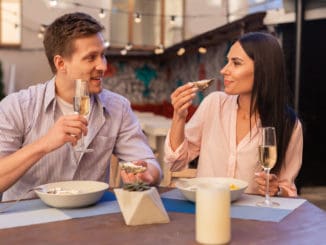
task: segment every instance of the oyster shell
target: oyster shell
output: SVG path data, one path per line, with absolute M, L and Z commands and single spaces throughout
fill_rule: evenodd
M 122 170 L 124 170 L 128 173 L 132 173 L 135 174 L 139 173 L 144 172 L 147 168 L 143 166 L 133 164 L 132 162 L 125 162 L 120 164 Z
M 207 79 L 203 80 L 200 80 L 192 83 L 200 90 L 203 91 L 209 87 L 212 83 L 213 80 L 214 82 L 214 79 Z

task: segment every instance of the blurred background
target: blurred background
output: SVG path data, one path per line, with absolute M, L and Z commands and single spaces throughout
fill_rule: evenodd
M 244 33 L 252 31 L 267 31 L 277 36 L 285 52 L 288 79 L 292 92 L 292 103 L 304 124 L 304 146 L 303 165 L 297 183 L 302 195 L 311 194 L 317 189 L 319 203 L 326 202 L 325 180 L 326 164 L 323 151 L 325 147 L 326 131 L 321 129 L 326 125 L 324 94 L 326 86 L 323 70 L 326 65 L 325 37 L 326 25 L 326 0 L 99 0 L 95 1 L 79 0 L 0 0 L 0 98 L 10 93 L 26 88 L 31 85 L 49 80 L 53 75 L 48 65 L 44 52 L 42 42 L 45 29 L 55 18 L 65 13 L 79 11 L 88 13 L 100 21 L 105 27 L 104 35 L 107 47 L 108 70 L 105 76 L 104 87 L 127 97 L 135 110 L 148 111 L 167 117 L 173 116 L 170 101 L 170 94 L 177 87 L 187 82 L 208 78 L 214 78 L 214 85 L 207 91 L 198 94 L 193 107 L 193 112 L 207 94 L 216 90 L 223 90 L 223 82 L 219 72 L 225 61 L 225 56 L 232 42 Z

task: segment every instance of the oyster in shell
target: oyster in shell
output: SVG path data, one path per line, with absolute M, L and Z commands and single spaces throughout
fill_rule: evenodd
M 143 172 L 148 168 L 145 167 L 140 165 L 136 165 L 131 162 L 125 162 L 120 164 L 122 170 L 124 170 L 128 173 L 131 173 L 135 174 Z
M 211 85 L 212 85 L 212 81 L 214 81 L 214 79 L 207 79 L 203 80 L 200 80 L 192 83 L 201 91 L 204 91 L 206 89 Z

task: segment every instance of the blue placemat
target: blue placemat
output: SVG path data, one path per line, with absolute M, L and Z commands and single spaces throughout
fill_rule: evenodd
M 248 219 L 254 220 L 265 221 L 279 222 L 291 212 L 291 210 L 283 209 L 277 209 L 261 207 L 233 205 L 231 205 L 231 218 Z M 166 210 L 172 212 L 190 213 L 193 214 L 195 213 L 195 203 L 189 201 L 165 198 L 162 198 L 162 201 Z

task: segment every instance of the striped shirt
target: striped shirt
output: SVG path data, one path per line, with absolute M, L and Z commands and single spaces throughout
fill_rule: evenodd
M 88 122 L 88 134 L 85 140 L 86 147 L 94 149 L 94 152 L 83 154 L 77 158 L 70 143 L 65 144 L 45 156 L 37 162 L 12 186 L 3 194 L 3 200 L 13 200 L 33 187 L 46 183 L 69 180 L 85 180 L 108 181 L 110 157 L 114 154 L 123 161 L 131 161 L 145 159 L 150 164 L 154 165 L 161 170 L 149 146 L 136 117 L 132 111 L 128 100 L 117 94 L 103 89 L 101 93 L 91 96 L 91 110 Z M 54 124 L 56 120 L 62 113 L 57 104 L 55 93 L 55 83 L 53 79 L 45 83 L 39 84 L 9 95 L 0 102 L 0 156 L 5 156 L 13 153 L 22 147 L 31 143 L 47 133 Z M 30 195 L 25 197 L 34 197 L 32 191 Z

